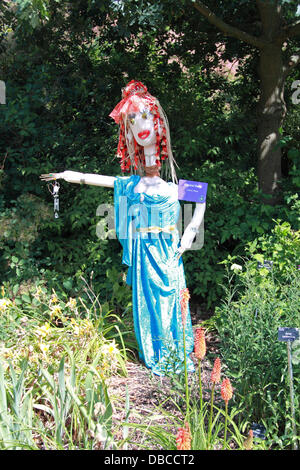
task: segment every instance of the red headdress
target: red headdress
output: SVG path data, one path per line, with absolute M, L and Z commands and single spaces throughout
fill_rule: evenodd
M 128 123 L 127 118 L 129 112 L 138 112 L 142 105 L 150 111 L 153 115 L 154 128 L 156 136 L 156 164 L 160 169 L 161 165 L 161 160 L 165 160 L 168 164 L 166 170 L 166 177 L 171 176 L 174 182 L 177 181 L 174 165 L 175 161 L 172 154 L 168 122 L 166 116 L 157 99 L 150 94 L 144 84 L 137 81 L 131 80 L 122 91 L 122 100 L 118 103 L 109 116 L 120 126 L 119 140 L 117 154 L 121 161 L 121 167 L 122 171 L 128 172 L 133 170 L 142 173 L 145 163 L 144 148 L 137 143 L 133 136 L 133 144 L 128 140 Z

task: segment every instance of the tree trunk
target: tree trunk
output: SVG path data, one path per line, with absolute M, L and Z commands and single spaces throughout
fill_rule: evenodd
M 279 143 L 280 136 L 279 131 L 286 113 L 286 106 L 284 100 L 284 67 L 282 53 L 282 42 L 279 38 L 281 33 L 282 21 L 281 6 L 278 1 L 270 0 L 256 0 L 257 5 L 260 15 L 262 26 L 262 38 L 264 45 L 260 50 L 260 54 L 258 72 L 260 79 L 260 97 L 257 110 L 258 124 L 258 180 L 259 188 L 266 197 L 262 197 L 263 201 L 269 204 L 274 205 L 280 201 L 281 160 L 281 149 Z
M 300 62 L 300 54 L 291 57 L 288 64 L 283 64 L 282 46 L 287 39 L 297 37 L 300 33 L 300 21 L 285 25 L 282 16 L 281 0 L 255 0 L 259 13 L 261 25 L 261 35 L 257 37 L 232 26 L 218 17 L 200 0 L 194 0 L 193 5 L 208 21 L 226 34 L 257 47 L 260 53 L 258 71 L 260 82 L 260 96 L 257 108 L 258 160 L 258 180 L 259 188 L 263 194 L 262 201 L 273 206 L 280 201 L 281 159 L 280 136 L 279 131 L 286 113 L 286 107 L 284 99 L 284 85 L 287 74 L 291 68 L 297 66 Z
M 261 93 L 257 109 L 258 135 L 258 178 L 259 188 L 263 194 L 262 199 L 267 203 L 273 205 L 280 201 L 281 160 L 281 149 L 279 145 L 280 134 L 279 129 L 282 125 L 283 120 L 286 113 L 286 107 L 284 99 L 284 80 L 281 44 L 270 43 L 261 50 L 258 70 L 260 81 Z

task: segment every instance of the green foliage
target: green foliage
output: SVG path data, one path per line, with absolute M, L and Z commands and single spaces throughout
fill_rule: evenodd
M 18 0 L 1 4 L 0 65 L 7 92 L 6 105 L 0 105 L 0 268 L 3 300 L 11 302 L 0 304 L 0 344 L 2 356 L 11 362 L 2 364 L 0 382 L 1 406 L 0 429 L 5 448 L 61 448 L 67 441 L 71 448 L 96 448 L 115 444 L 111 427 L 111 405 L 101 373 L 112 373 L 105 359 L 107 348 L 118 344 L 117 367 L 124 371 L 127 349 L 136 349 L 131 314 L 131 292 L 125 281 L 126 272 L 121 263 L 121 245 L 107 234 L 99 240 L 96 227 L 106 222 L 97 215 L 97 204 L 113 202 L 113 193 L 110 189 L 60 183 L 60 219 L 53 218 L 53 202 L 46 185 L 38 180 L 41 173 L 68 169 L 87 173 L 120 174 L 119 164 L 115 158 L 118 131 L 108 115 L 120 98 L 120 89 L 132 78 L 144 81 L 152 94 L 158 97 L 169 118 L 173 150 L 179 166 L 177 177 L 209 182 L 205 219 L 205 243 L 203 249 L 184 252 L 186 278 L 194 301 L 205 301 L 207 306 L 218 305 L 223 296 L 224 267 L 248 257 L 242 272 L 235 270 L 236 282 L 230 275 L 230 288 L 214 319 L 222 341 L 222 353 L 238 394 L 230 413 L 231 437 L 241 446 L 240 432 L 235 423 L 236 415 L 245 429 L 252 420 L 262 420 L 267 426 L 269 443 L 282 449 L 291 444 L 291 436 L 284 346 L 276 341 L 278 326 L 299 326 L 299 277 L 294 267 L 300 263 L 299 245 L 300 211 L 299 188 L 299 112 L 292 100 L 292 83 L 297 77 L 296 69 L 287 80 L 285 96 L 288 112 L 280 131 L 283 156 L 282 202 L 275 207 L 261 204 L 256 175 L 256 108 L 258 94 L 257 55 L 251 47 L 227 36 L 222 38 L 226 47 L 220 56 L 216 52 L 216 29 L 197 13 L 191 2 L 170 0 L 163 2 L 148 0 L 142 3 L 132 0 L 124 2 L 98 1 Z M 227 2 L 212 0 L 209 6 L 226 21 L 254 35 L 261 33 L 256 5 L 248 0 Z M 207 415 L 200 417 L 196 403 L 190 421 L 193 437 L 193 448 L 206 448 L 204 426 Z M 151 427 L 149 437 L 165 448 L 175 448 L 173 428 L 183 422 L 170 419 L 170 432 L 161 432 L 161 425 Z M 239 59 L 237 76 L 215 72 L 222 56 L 222 61 Z M 296 2 L 282 1 L 285 20 L 291 23 L 295 18 Z M 218 410 L 212 438 L 218 443 L 224 411 Z M 257 263 L 265 259 L 273 260 L 274 270 L 257 269 Z M 286 55 L 296 50 L 297 43 L 295 39 L 288 42 Z M 294 367 L 299 367 L 298 344 L 293 347 Z M 184 384 L 178 380 L 177 391 L 184 392 Z M 39 367 L 39 388 L 35 383 L 38 363 Z M 248 15 L 240 15 L 241 2 Z M 296 388 L 299 393 L 299 380 L 295 373 Z M 33 440 L 39 431 L 41 440 Z
M 297 268 L 300 253 L 299 232 L 293 232 L 287 223 L 276 225 L 270 236 L 261 237 L 249 245 L 251 257 L 243 266 L 236 265 L 233 274 L 228 275 L 229 284 L 222 305 L 216 309 L 215 324 L 221 339 L 221 352 L 239 399 L 243 417 L 242 424 L 247 427 L 250 422 L 260 422 L 264 423 L 268 433 L 269 444 L 274 443 L 281 448 L 291 446 L 292 436 L 289 400 L 289 388 L 287 376 L 287 357 L 285 345 L 278 341 L 278 328 L 284 326 L 300 328 L 299 296 L 300 288 L 299 272 Z M 273 260 L 273 267 L 271 271 L 265 268 L 258 269 L 258 264 L 265 260 Z M 300 386 L 297 371 L 295 371 L 295 395 L 299 396 Z M 297 350 L 295 346 L 295 367 L 297 367 Z M 299 426 L 300 417 L 297 411 L 296 420 Z
M 50 296 L 45 286 L 38 286 L 35 292 L 29 291 L 12 300 L 8 298 L 7 288 L 1 287 L 0 310 L 0 351 L 1 355 L 0 368 L 0 449 L 91 449 L 116 448 L 123 443 L 114 439 L 115 428 L 112 428 L 112 404 L 107 390 L 106 379 L 113 373 L 127 374 L 126 361 L 127 355 L 121 329 L 125 333 L 121 320 L 111 312 L 101 306 L 97 298 L 86 282 L 87 297 L 92 299 L 92 305 L 87 306 L 83 299 L 69 298 L 68 302 L 61 300 L 54 291 Z
M 39 410 L 53 417 L 55 425 L 55 430 L 53 430 L 53 439 L 57 448 L 63 448 L 64 440 L 68 439 L 68 449 L 76 447 L 76 443 L 72 434 L 76 435 L 77 442 L 85 449 L 106 448 L 109 446 L 116 448 L 112 433 L 112 405 L 106 387 L 105 382 L 101 380 L 95 368 L 97 364 L 97 360 L 94 361 L 92 367 L 88 372 L 84 382 L 76 380 L 76 375 L 75 364 L 73 356 L 71 354 L 71 368 L 69 377 L 66 376 L 64 356 L 60 361 L 57 384 L 54 379 L 53 375 L 41 367 L 40 374 L 45 379 L 41 381 L 42 398 L 41 401 L 47 403 L 47 405 L 41 404 L 35 405 L 35 409 Z M 67 420 L 72 423 L 69 430 L 66 425 Z M 82 387 L 85 391 L 82 395 Z
M 286 204 L 274 207 L 259 203 L 259 195 L 256 189 L 254 174 L 247 171 L 243 172 L 228 168 L 223 172 L 226 167 L 222 161 L 211 168 L 205 163 L 200 170 L 195 169 L 193 179 L 208 182 L 207 208 L 205 215 L 205 230 L 204 245 L 202 250 L 188 251 L 184 254 L 185 266 L 189 286 L 194 294 L 206 299 L 208 305 L 215 304 L 222 296 L 222 289 L 221 285 L 224 278 L 223 260 L 227 258 L 246 256 L 249 251 L 254 250 L 260 240 L 264 239 L 269 240 L 268 257 L 274 249 L 273 256 L 284 260 L 285 250 L 289 250 L 289 243 L 291 243 L 296 257 L 297 247 L 289 238 L 285 240 L 286 232 L 290 233 L 291 224 L 287 222 L 275 230 L 283 232 L 275 247 L 271 240 L 278 235 L 270 235 L 274 225 L 274 219 L 290 220 L 295 228 L 299 228 L 299 203 L 297 195 L 286 199 Z M 239 186 L 241 177 L 243 181 L 243 187 Z
M 293 270 L 296 270 L 300 259 L 300 231 L 292 231 L 290 223 L 277 220 L 273 229 L 270 234 L 266 234 L 247 244 L 246 251 L 252 255 L 254 261 L 262 263 L 265 260 L 270 260 L 273 262 L 276 269 L 274 275 L 279 282 L 288 282 L 290 274 L 293 274 Z M 251 275 L 255 276 L 257 272 L 256 266 L 248 262 L 248 266 Z M 267 273 L 265 269 L 259 271 L 260 275 L 259 278 L 262 280 Z
M 0 240 L 1 280 L 19 287 L 30 280 L 46 282 L 49 289 L 66 290 L 71 295 L 82 295 L 80 277 L 89 278 L 93 272 L 94 287 L 102 302 L 111 302 L 115 308 L 127 310 L 127 289 L 120 289 L 110 300 L 115 270 L 119 270 L 121 263 L 121 247 L 117 240 L 107 238 L 99 240 L 96 234 L 99 218 L 96 213 L 98 203 L 113 203 L 113 192 L 106 188 L 71 185 L 62 181 L 60 193 L 60 219 L 53 219 L 53 202 L 46 185 L 39 180 L 39 174 L 51 171 L 75 170 L 89 173 L 120 174 L 119 164 L 115 158 L 118 131 L 108 115 L 120 98 L 120 88 L 131 78 L 143 80 L 165 109 L 170 123 L 173 150 L 179 166 L 177 177 L 209 182 L 205 222 L 205 243 L 202 250 L 186 252 L 184 258 L 188 284 L 194 299 L 213 306 L 222 295 L 223 266 L 218 264 L 229 255 L 244 255 L 246 243 L 272 228 L 274 218 L 290 222 L 293 228 L 299 229 L 298 165 L 299 137 L 298 115 L 291 98 L 292 90 L 289 81 L 287 88 L 288 114 L 283 126 L 281 144 L 287 164 L 283 184 L 283 204 L 273 208 L 261 204 L 257 190 L 256 165 L 256 132 L 255 109 L 258 86 L 256 74 L 256 56 L 249 54 L 249 48 L 227 38 L 222 60 L 241 57 L 236 77 L 217 73 L 214 68 L 220 60 L 216 53 L 214 29 L 197 14 L 191 16 L 185 1 L 179 6 L 172 0 L 165 3 L 148 1 L 143 3 L 143 13 L 138 2 L 55 2 L 18 0 L 16 15 L 12 14 L 9 6 L 3 7 L 6 32 L 0 37 L 1 52 L 0 61 L 7 90 L 7 104 L 0 107 Z M 214 1 L 212 6 L 226 18 L 233 14 L 242 28 L 248 20 L 240 16 L 237 2 L 229 5 Z M 245 2 L 252 20 L 253 35 L 257 30 L 255 8 Z M 286 14 L 294 10 L 286 5 Z
M 57 373 L 40 367 L 38 371 L 38 385 L 27 370 L 28 362 L 24 359 L 19 366 L 21 370 L 19 375 L 11 365 L 7 374 L 0 362 L 0 399 L 1 411 L 0 424 L 1 450 L 13 449 L 17 450 L 24 449 L 37 450 L 41 449 L 60 450 L 67 448 L 71 450 L 80 448 L 84 449 L 117 448 L 117 444 L 112 433 L 112 406 L 105 383 L 100 377 L 96 370 L 97 361 L 95 361 L 83 381 L 79 381 L 76 372 L 74 357 L 69 352 L 70 366 L 69 372 L 63 355 Z
M 0 446 L 1 450 L 8 449 L 20 450 L 25 449 L 35 450 L 38 448 L 33 437 L 33 403 L 31 391 L 25 388 L 24 383 L 27 366 L 26 359 L 20 365 L 21 371 L 18 377 L 14 369 L 10 366 L 9 380 L 5 380 L 4 368 L 0 362 L 0 407 L 1 411 L 0 416 Z

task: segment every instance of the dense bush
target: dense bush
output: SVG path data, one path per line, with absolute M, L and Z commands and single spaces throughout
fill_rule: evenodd
M 2 71 L 7 90 L 7 104 L 0 107 L 0 249 L 1 279 L 16 286 L 33 279 L 44 278 L 50 287 L 68 289 L 70 295 L 81 294 L 80 277 L 93 275 L 95 289 L 103 301 L 110 301 L 110 293 L 115 281 L 107 276 L 108 272 L 125 269 L 121 265 L 121 247 L 117 240 L 99 240 L 95 234 L 99 218 L 96 214 L 97 204 L 113 202 L 113 191 L 108 189 L 73 185 L 61 181 L 60 199 L 61 207 L 59 220 L 53 218 L 51 197 L 45 184 L 40 182 L 39 174 L 52 171 L 75 170 L 89 173 L 120 174 L 119 162 L 114 157 L 117 145 L 117 128 L 108 115 L 120 98 L 120 89 L 132 78 L 143 80 L 151 92 L 160 99 L 169 119 L 174 153 L 179 166 L 178 178 L 201 180 L 209 183 L 205 224 L 205 243 L 202 250 L 184 253 L 188 285 L 195 301 L 205 302 L 208 307 L 216 303 L 222 294 L 220 286 L 224 276 L 224 269 L 219 263 L 229 255 L 244 254 L 244 246 L 258 235 L 271 230 L 274 218 L 290 221 L 293 228 L 299 229 L 299 164 L 298 115 L 287 90 L 288 116 L 281 132 L 284 157 L 283 202 L 277 207 L 262 205 L 257 191 L 256 164 L 256 125 L 255 112 L 257 87 L 255 71 L 255 58 L 249 57 L 239 64 L 238 74 L 234 79 L 215 73 L 206 54 L 214 54 L 214 43 L 210 48 L 208 38 L 202 43 L 207 53 L 194 58 L 186 44 L 170 41 L 168 28 L 162 28 L 158 35 L 149 27 L 142 34 L 115 26 L 113 20 L 108 20 L 106 3 L 99 7 L 78 2 L 49 2 L 49 21 L 41 22 L 40 27 L 33 27 L 37 18 L 28 24 L 25 8 L 22 21 L 7 13 L 5 19 L 8 33 L 0 37 Z M 172 60 L 177 54 L 181 60 Z
M 267 430 L 268 439 L 280 447 L 286 447 L 292 443 L 292 434 L 287 365 L 287 351 L 284 343 L 278 341 L 278 327 L 300 327 L 300 275 L 299 271 L 300 247 L 300 233 L 291 231 L 290 225 L 277 223 L 271 234 L 260 237 L 249 245 L 250 258 L 241 263 L 241 259 L 230 259 L 233 270 L 228 267 L 229 284 L 222 304 L 216 309 L 215 322 L 221 341 L 221 353 L 228 369 L 228 375 L 232 378 L 242 411 L 244 427 L 250 423 L 263 423 Z M 295 341 L 293 345 L 294 365 L 295 369 L 294 378 L 296 402 L 296 420 L 298 427 L 300 421 L 298 397 L 300 391 L 299 370 L 299 342 Z M 271 271 L 266 267 L 259 268 L 266 261 L 274 261 Z

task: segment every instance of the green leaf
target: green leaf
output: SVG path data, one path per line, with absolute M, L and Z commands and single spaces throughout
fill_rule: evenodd
M 299 365 L 300 363 L 300 340 L 295 340 L 292 344 L 292 363 L 295 365 Z
M 31 303 L 31 299 L 29 295 L 27 294 L 23 294 L 22 296 L 22 300 L 26 303 L 32 304 Z
M 253 254 L 253 258 L 259 262 L 262 263 L 264 263 L 264 256 L 262 254 L 258 254 L 258 253 L 254 255 Z
M 64 286 L 66 290 L 71 290 L 73 286 L 73 284 L 72 280 L 69 279 L 63 282 L 63 286 Z

